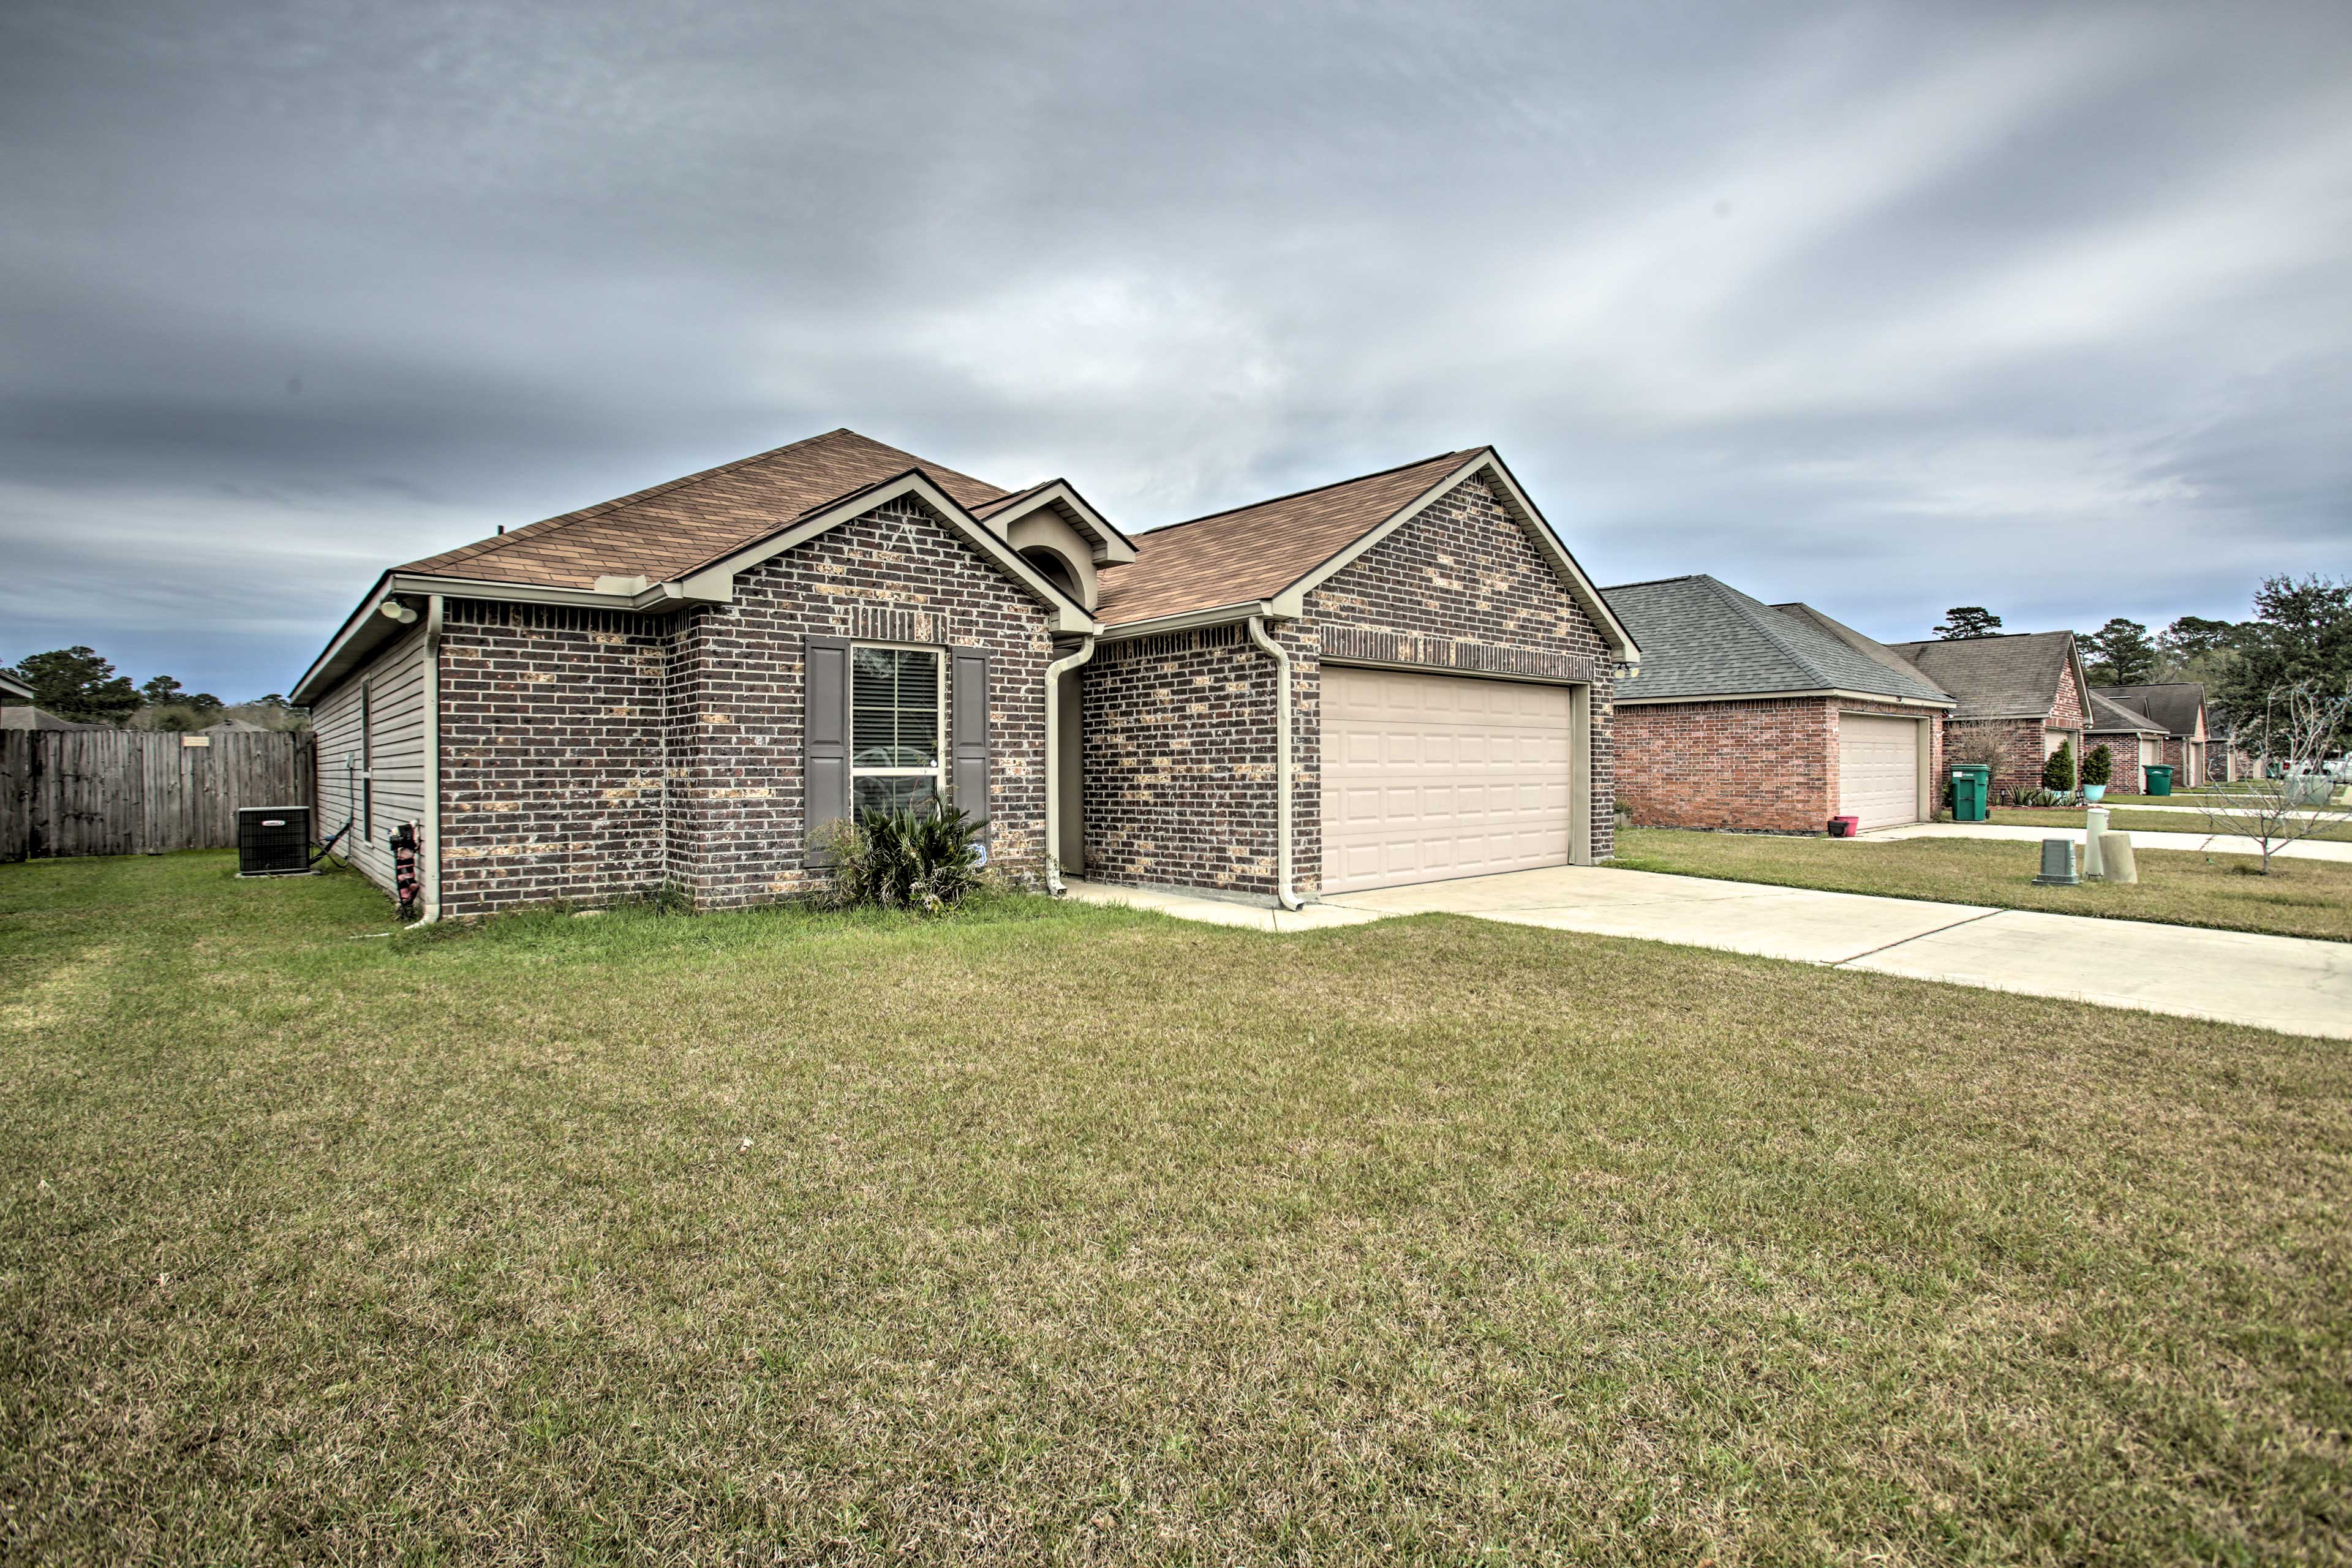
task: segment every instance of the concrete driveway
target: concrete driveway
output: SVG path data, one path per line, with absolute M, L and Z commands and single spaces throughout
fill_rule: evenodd
M 2302 1035 L 2352 1038 L 2352 944 L 2138 922 L 1864 896 L 1596 868 L 1558 868 L 1337 896 L 1313 906 L 1370 914 L 1449 913 L 1554 929 L 1662 941 L 1903 976 L 2249 1025 Z

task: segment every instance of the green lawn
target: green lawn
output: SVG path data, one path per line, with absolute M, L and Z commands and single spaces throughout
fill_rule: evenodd
M 2137 833 L 2168 832 L 2207 835 L 2218 830 L 2204 815 L 2109 809 L 2109 830 Z M 1990 821 L 1999 825 L 2048 827 L 2054 833 L 2084 831 L 2086 816 L 2082 808 L 2052 809 L 2044 808 L 1997 807 L 1990 811 Z M 2326 822 L 2303 837 L 2316 839 L 2352 842 L 2352 818 Z
M 2221 797 L 2245 793 L 2245 786 L 2212 785 L 2203 790 L 2187 791 L 2178 790 L 2167 796 L 2120 794 L 2112 791 L 2105 796 L 2104 804 L 2156 805 L 2202 806 L 2212 797 Z M 2352 813 L 2352 806 L 2337 804 L 2330 804 L 2318 809 L 2340 813 Z
M 2352 1057 L 2338 1044 L 1682 949 L 1451 920 L 1399 921 L 1286 939 L 1022 900 L 947 923 L 803 915 L 538 917 L 390 938 L 383 904 L 352 878 L 242 884 L 209 854 L 0 867 L 0 1562 L 1072 1562 L 2234 1563 L 2340 1560 L 2352 1540 Z
M 2352 942 L 2352 864 L 2274 857 L 2269 876 L 2260 875 L 2258 857 L 2137 849 L 2137 884 L 2087 883 L 2071 888 L 2036 886 L 2039 847 L 2031 843 L 1944 837 L 1854 841 L 1657 829 L 1621 830 L 1613 865 L 1632 869 L 1846 891 Z

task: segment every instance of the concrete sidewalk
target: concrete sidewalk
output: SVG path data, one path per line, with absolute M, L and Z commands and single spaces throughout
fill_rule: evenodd
M 1666 942 L 1857 970 L 2247 1025 L 2302 1035 L 2352 1039 L 2352 944 L 1822 891 L 1599 868 L 1557 868 L 1338 896 L 1297 912 L 1184 893 L 1070 883 L 1072 897 L 1155 910 L 1181 918 L 1285 932 L 1409 914 L 1440 912 L 1551 929 Z
M 2174 813 L 2203 817 L 2209 815 L 2209 807 L 2200 805 L 2150 803 L 2116 803 L 2111 801 L 2099 807 L 2114 813 L 2137 812 Z M 2317 816 L 2338 820 L 2352 820 L 2352 811 L 2339 805 L 2322 808 L 2302 810 L 2299 814 L 2307 816 Z M 2084 809 L 2078 806 L 2068 809 Z
M 2035 827 L 1969 823 L 1923 823 L 1872 830 L 1852 839 L 1824 841 L 1844 843 L 1884 842 L 1920 838 L 1963 838 L 2036 844 L 2046 838 L 2071 837 L 2080 843 L 2083 828 Z M 2189 832 L 2157 832 L 2128 830 L 2135 849 L 2215 853 L 2260 857 L 2260 847 L 2251 837 Z M 2273 847 L 2272 856 L 2352 863 L 2352 841 L 2306 839 Z

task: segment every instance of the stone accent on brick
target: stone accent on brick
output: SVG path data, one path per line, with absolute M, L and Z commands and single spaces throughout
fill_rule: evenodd
M 1592 683 L 1592 843 L 1596 858 L 1613 852 L 1614 805 L 1610 658 L 1604 639 L 1482 476 L 1465 481 L 1307 595 L 1301 618 L 1267 626 L 1293 659 L 1294 868 L 1298 891 L 1311 897 L 1320 885 L 1320 686 L 1324 660 L 1585 681 Z M 1084 671 L 1086 875 L 1103 881 L 1271 894 L 1276 879 L 1274 662 L 1236 626 L 1103 644 Z

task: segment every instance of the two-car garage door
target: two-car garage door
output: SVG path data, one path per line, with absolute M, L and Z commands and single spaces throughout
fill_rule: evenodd
M 1863 830 L 1917 822 L 1923 761 L 1919 741 L 1919 721 L 1844 711 L 1838 715 L 1839 759 L 1839 813 L 1856 816 Z
M 1415 882 L 1567 864 L 1571 856 L 1574 693 L 1567 687 L 1326 665 L 1321 680 L 1323 890 L 1336 893 Z

